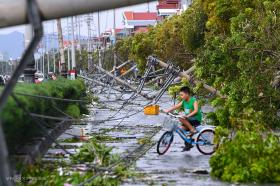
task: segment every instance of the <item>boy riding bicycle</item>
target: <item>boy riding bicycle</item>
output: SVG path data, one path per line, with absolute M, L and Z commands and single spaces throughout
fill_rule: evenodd
M 176 105 L 168 109 L 164 110 L 167 113 L 174 111 L 174 110 L 182 108 L 184 110 L 184 114 L 179 120 L 182 124 L 182 128 L 190 131 L 190 137 L 197 133 L 195 127 L 199 126 L 201 123 L 202 117 L 202 113 L 200 107 L 196 98 L 192 97 L 190 91 L 189 87 L 182 87 L 180 90 L 179 94 L 182 99 L 182 101 Z M 185 148 L 182 150 L 185 151 L 190 150 L 193 146 L 185 143 Z

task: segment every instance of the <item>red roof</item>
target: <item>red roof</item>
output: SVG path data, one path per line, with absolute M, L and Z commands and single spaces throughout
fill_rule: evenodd
M 157 7 L 157 9 L 178 9 L 179 7 L 179 5 L 177 4 L 158 4 Z
M 182 1 L 180 0 L 161 0 L 157 1 L 159 2 L 159 4 L 165 3 L 163 4 L 178 4 Z
M 122 28 L 116 28 L 115 31 L 115 33 L 118 33 L 122 31 L 124 29 Z
M 180 0 L 161 0 L 158 2 L 157 9 L 178 9 L 180 5 Z
M 125 10 L 124 15 L 127 20 L 157 20 L 157 16 L 158 17 L 156 12 L 138 12 L 126 11 Z

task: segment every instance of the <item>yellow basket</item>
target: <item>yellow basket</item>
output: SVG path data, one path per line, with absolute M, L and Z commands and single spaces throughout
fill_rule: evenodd
M 147 115 L 158 115 L 159 113 L 159 107 L 160 109 L 159 105 L 149 105 L 145 107 L 144 110 L 144 114 Z

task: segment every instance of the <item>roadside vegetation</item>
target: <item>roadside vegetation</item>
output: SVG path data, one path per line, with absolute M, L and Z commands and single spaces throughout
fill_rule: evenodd
M 78 153 L 70 157 L 70 162 L 57 162 L 56 164 L 43 162 L 32 165 L 22 168 L 21 182 L 17 185 L 47 185 L 65 185 L 70 186 L 79 184 L 89 179 L 89 181 L 84 185 L 92 186 L 90 185 L 107 186 L 115 186 L 120 185 L 122 180 L 135 175 L 135 173 L 130 170 L 122 163 L 120 155 L 112 153 L 113 148 L 107 146 L 102 143 L 103 141 L 93 137 L 80 148 Z M 79 166 L 81 164 L 90 166 L 86 169 L 74 169 L 75 165 Z M 108 167 L 112 167 L 112 169 L 108 169 Z M 100 172 L 106 172 L 101 174 Z
M 217 110 L 208 116 L 214 125 L 217 125 L 217 142 L 222 141 L 217 151 L 211 158 L 212 176 L 231 182 L 280 182 L 280 166 L 277 160 L 280 150 L 279 137 L 271 132 L 280 127 L 280 119 L 279 115 L 280 105 L 279 76 L 280 58 L 280 34 L 280 0 L 273 0 L 194 0 L 192 6 L 180 15 L 175 16 L 152 28 L 146 33 L 141 33 L 118 42 L 116 48 L 118 55 L 125 59 L 132 59 L 136 61 L 141 71 L 145 71 L 146 59 L 149 55 L 154 55 L 165 61 L 170 60 L 185 70 L 195 65 L 195 77 L 218 89 L 224 96 L 211 99 L 211 103 Z M 179 86 L 170 88 L 170 92 L 173 96 Z M 197 92 L 202 86 L 198 85 L 192 89 Z
M 75 102 L 68 102 L 56 100 L 46 99 L 35 97 L 38 96 L 46 96 L 65 99 L 74 99 L 78 100 L 86 98 L 86 89 L 84 83 L 80 80 L 71 81 L 66 79 L 59 79 L 55 81 L 50 81 L 39 84 L 18 84 L 14 91 L 16 97 L 19 101 L 21 105 L 19 106 L 12 97 L 10 97 L 1 115 L 2 120 L 10 153 L 13 153 L 14 150 L 32 139 L 35 137 L 44 136 L 44 132 L 27 113 L 26 114 L 22 108 L 23 106 L 28 112 L 33 113 L 50 116 L 65 117 L 65 115 L 59 111 L 61 111 L 75 118 L 80 118 L 82 114 L 88 113 L 85 103 Z M 27 94 L 29 95 L 22 95 L 19 93 Z M 53 124 L 48 122 L 49 126 Z M 54 109 L 58 108 L 59 110 Z

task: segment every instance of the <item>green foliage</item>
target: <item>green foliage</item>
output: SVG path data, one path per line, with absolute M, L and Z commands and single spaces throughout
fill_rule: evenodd
M 182 98 L 178 97 L 179 92 L 182 87 L 186 86 L 190 87 L 190 85 L 187 79 L 183 78 L 180 84 L 176 85 L 170 86 L 168 90 L 169 95 L 170 95 L 174 98 L 178 98 L 179 100 Z
M 279 1 L 257 1 L 251 2 L 245 1 L 240 4 L 234 1 L 216 1 L 215 14 L 220 15 L 224 14 L 229 11 L 233 13 L 226 15 L 231 17 L 226 19 L 229 33 L 219 32 L 213 28 L 207 34 L 207 40 L 205 45 L 198 55 L 196 63 L 197 71 L 196 75 L 218 89 L 227 96 L 227 100 L 215 102 L 215 106 L 222 106 L 223 109 L 219 109 L 220 112 L 227 113 L 224 117 L 220 116 L 216 117 L 221 125 L 229 125 L 235 127 L 242 127 L 246 128 L 248 119 L 254 124 L 261 123 L 269 127 L 279 127 L 279 118 L 276 117 L 276 113 L 279 108 L 279 104 L 280 94 L 271 85 L 275 75 L 275 70 L 280 64 L 277 56 L 279 51 L 279 47 L 277 43 L 279 42 L 278 32 L 280 24 L 280 20 L 278 17 L 279 12 L 274 10 L 279 8 Z M 257 112 L 252 115 L 251 112 Z
M 174 16 L 164 21 L 153 28 L 147 33 L 127 39 L 121 49 L 127 48 L 127 56 L 136 59 L 141 67 L 145 67 L 145 58 L 149 55 L 153 54 L 165 61 L 171 60 L 185 70 L 192 65 L 191 59 L 195 58 L 195 76 L 199 79 L 220 91 L 227 98 L 216 98 L 211 101 L 216 111 L 207 115 L 217 127 L 217 141 L 228 137 L 230 130 L 244 132 L 240 133 L 231 141 L 226 142 L 211 160 L 211 166 L 213 170 L 213 175 L 228 181 L 246 182 L 250 181 L 265 182 L 279 182 L 279 171 L 276 167 L 277 163 L 273 161 L 277 156 L 276 152 L 269 154 L 271 148 L 279 153 L 279 144 L 272 147 L 268 142 L 275 137 L 266 137 L 262 140 L 261 136 L 255 136 L 271 128 L 280 128 L 280 119 L 276 112 L 280 110 L 280 92 L 271 85 L 279 71 L 280 61 L 279 33 L 280 27 L 280 0 L 195 0 L 189 8 L 179 16 Z M 242 161 L 249 162 L 256 156 L 261 160 L 255 160 L 253 165 L 240 162 L 233 156 L 239 153 L 243 155 Z M 174 97 L 181 86 L 189 84 L 183 81 L 182 85 L 171 86 L 168 92 Z M 261 143 L 252 149 L 244 151 L 243 147 L 246 143 L 251 144 Z M 192 90 L 197 93 L 199 85 Z M 258 154 L 254 154 L 256 147 Z M 263 144 L 268 144 L 268 148 Z M 263 165 L 267 165 L 266 170 Z M 268 159 L 267 154 L 272 160 Z M 220 160 L 224 163 L 219 164 Z
M 204 37 L 205 37 L 206 23 L 207 19 L 207 15 L 200 3 L 194 2 L 193 6 L 186 10 L 186 12 L 182 14 L 182 27 L 181 33 L 184 46 L 190 51 L 193 51 L 204 45 L 205 40 Z
M 75 118 L 79 118 L 81 115 L 80 110 L 78 105 L 74 104 L 70 104 L 69 107 L 68 105 L 65 111 L 65 114 L 66 112 L 69 116 L 70 115 Z
M 26 166 L 22 173 L 20 182 L 17 183 L 18 186 L 26 186 L 24 185 L 32 186 L 43 185 L 41 186 L 58 185 L 63 185 L 67 184 L 76 185 L 88 179 L 94 175 L 94 173 L 92 172 L 78 172 L 72 171 L 68 168 L 64 168 L 60 165 L 54 164 L 46 164 L 36 163 L 38 164 Z M 99 183 L 100 179 L 94 179 L 93 181 L 86 184 L 86 186 L 95 185 L 92 183 Z M 113 178 L 113 180 L 107 181 L 107 183 L 111 183 L 111 182 L 115 183 L 116 182 Z M 102 179 L 103 183 L 105 183 L 104 179 L 103 181 Z M 107 185 L 105 184 L 100 184 L 103 185 Z
M 225 181 L 234 182 L 250 182 L 267 183 L 280 182 L 280 165 L 279 161 L 278 156 L 280 152 L 280 148 L 279 137 L 269 134 L 268 136 L 264 136 L 257 132 L 246 132 L 238 131 L 236 135 L 231 142 L 230 140 L 225 142 L 219 147 L 217 152 L 211 157 L 210 164 L 212 168 L 211 175 L 220 178 Z
M 1 115 L 2 123 L 3 121 L 4 130 L 9 148 L 11 154 L 14 150 L 18 145 L 21 145 L 36 136 L 42 135 L 42 131 L 32 119 L 26 115 L 20 107 L 16 103 L 11 97 L 9 99 Z M 85 87 L 83 82 L 79 80 L 72 81 L 64 79 L 59 79 L 55 81 L 50 81 L 39 84 L 18 84 L 13 92 L 25 93 L 35 95 L 49 96 L 52 97 L 70 99 L 82 99 L 85 95 Z M 46 115 L 56 116 L 60 116 L 62 114 L 53 108 L 53 105 L 61 110 L 66 110 L 67 107 L 73 108 L 72 103 L 68 102 L 53 100 L 53 101 L 46 99 L 36 98 L 28 96 L 22 96 L 16 94 L 16 96 L 20 102 L 29 112 L 34 113 Z M 68 113 L 74 117 L 80 117 L 80 113 L 84 113 L 87 111 L 84 105 L 80 104 L 75 106 L 75 112 Z
M 121 180 L 136 175 L 128 169 L 124 164 L 120 162 L 120 156 L 117 154 L 111 154 L 112 148 L 104 145 L 105 144 L 97 143 L 102 139 L 93 138 L 83 145 L 78 153 L 72 156 L 71 157 L 71 165 L 76 164 L 85 163 L 89 163 L 93 164 L 97 168 L 107 167 L 116 163 L 120 163 L 118 165 L 114 166 L 112 171 L 113 175 L 101 174 L 93 179 L 93 180 L 85 185 L 89 186 L 93 185 L 108 186 L 116 186 L 121 184 Z M 66 164 L 46 164 L 39 163 L 25 167 L 22 173 L 21 178 L 21 182 L 17 185 L 63 185 L 66 183 L 76 185 L 97 174 L 98 172 L 93 171 L 79 172 L 74 170 Z
M 107 147 L 103 144 L 97 143 L 96 139 L 95 138 L 91 138 L 89 142 L 83 145 L 78 153 L 72 156 L 71 159 L 73 163 L 82 163 L 89 162 L 89 163 L 94 161 L 98 164 L 104 166 L 108 166 L 111 162 L 111 156 L 110 154 L 112 150 L 112 148 Z

